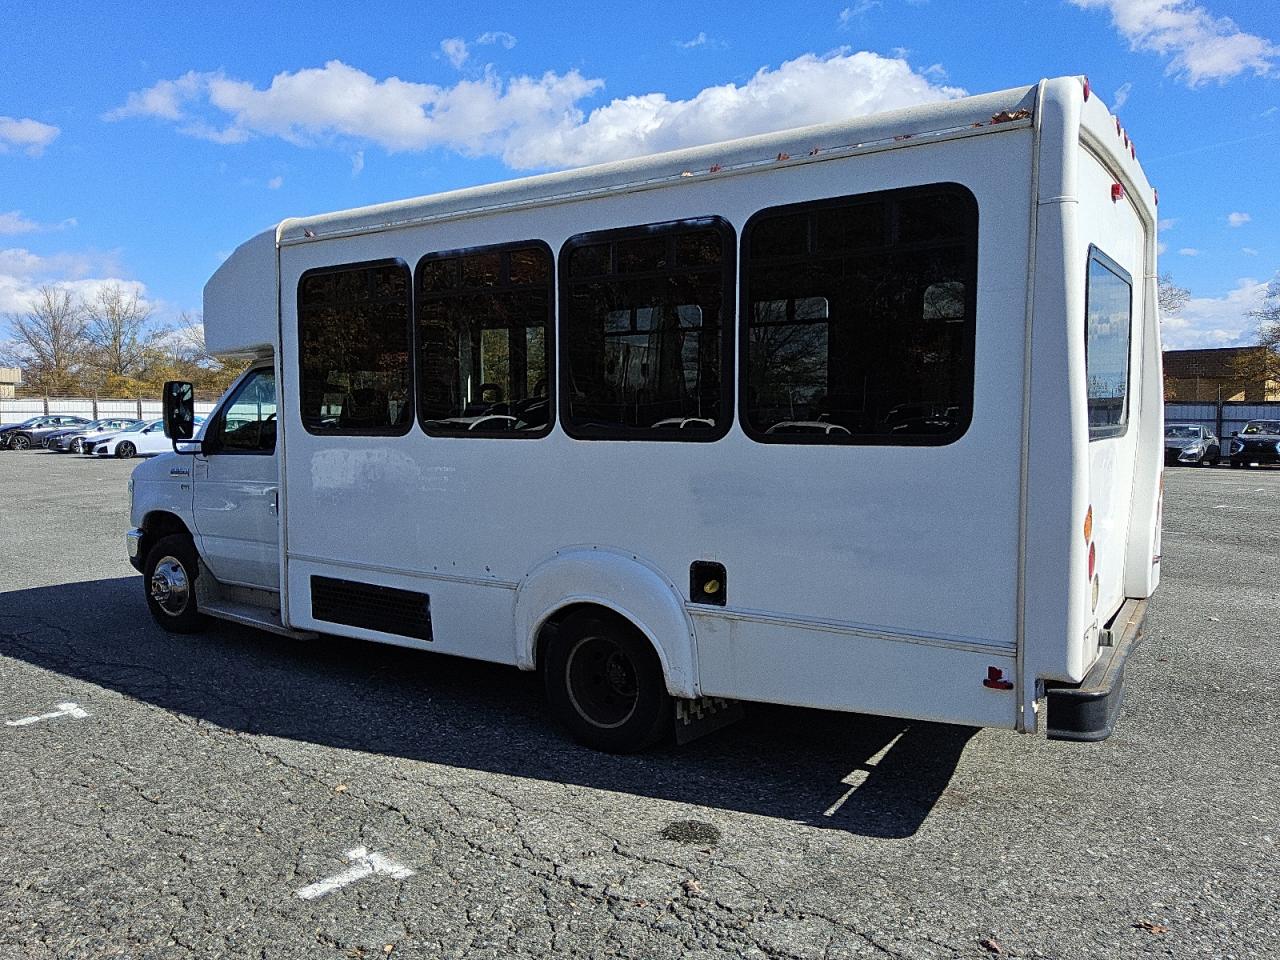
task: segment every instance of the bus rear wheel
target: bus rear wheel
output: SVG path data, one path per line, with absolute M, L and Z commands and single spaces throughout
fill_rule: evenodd
M 568 616 L 550 642 L 544 656 L 543 673 L 548 703 L 553 714 L 579 742 L 594 749 L 612 753 L 634 753 L 654 745 L 672 725 L 673 703 L 666 689 L 660 660 L 646 638 L 630 623 L 604 611 L 582 611 Z

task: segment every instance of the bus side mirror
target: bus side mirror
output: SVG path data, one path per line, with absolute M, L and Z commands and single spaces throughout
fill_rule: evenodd
M 190 440 L 195 431 L 194 391 L 193 386 L 190 382 L 180 381 L 168 381 L 164 383 L 163 398 L 163 431 L 166 437 L 174 441 Z

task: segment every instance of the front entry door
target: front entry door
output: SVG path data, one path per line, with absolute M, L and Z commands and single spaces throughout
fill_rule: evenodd
M 205 432 L 203 453 L 195 458 L 194 481 L 194 516 L 204 561 L 219 581 L 274 590 L 279 589 L 276 432 L 276 398 L 274 370 L 269 367 L 254 368 L 240 383 L 232 396 L 220 407 Z

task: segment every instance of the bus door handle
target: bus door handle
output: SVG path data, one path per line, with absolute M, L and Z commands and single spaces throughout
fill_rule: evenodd
M 278 488 L 273 487 L 268 489 L 269 505 L 269 511 L 272 516 L 278 515 Z

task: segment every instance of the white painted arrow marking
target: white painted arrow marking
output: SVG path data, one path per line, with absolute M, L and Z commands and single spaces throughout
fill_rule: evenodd
M 7 720 L 4 725 L 17 727 L 30 725 L 43 720 L 53 719 L 64 716 L 69 716 L 76 719 L 86 718 L 91 715 L 76 703 L 55 703 L 55 710 L 49 713 L 25 717 L 17 720 Z
M 377 852 L 369 852 L 366 847 L 357 847 L 346 852 L 345 858 L 352 863 L 351 867 L 331 877 L 295 890 L 297 897 L 306 900 L 314 900 L 366 877 L 377 874 L 389 876 L 398 879 L 405 879 L 414 875 L 414 871 Z

